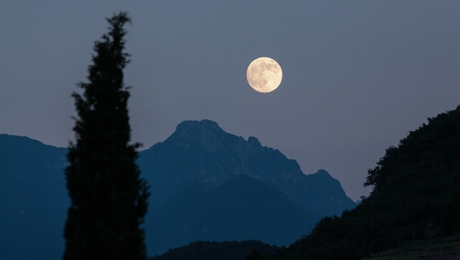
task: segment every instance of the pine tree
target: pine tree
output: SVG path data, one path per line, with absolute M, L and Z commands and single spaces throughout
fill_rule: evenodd
M 76 123 L 74 129 L 77 143 L 70 143 L 68 157 L 69 165 L 65 170 L 67 186 L 71 202 L 64 231 L 65 247 L 63 259 L 67 260 L 82 259 L 88 260 L 99 259 L 124 259 L 143 260 L 147 258 L 144 240 L 144 231 L 140 228 L 147 210 L 148 187 L 146 181 L 140 178 L 140 172 L 135 162 L 138 155 L 136 151 L 140 144 L 130 145 L 130 129 L 127 105 L 129 93 L 123 82 L 123 70 L 128 62 L 129 55 L 123 51 L 125 43 L 124 37 L 126 33 L 122 26 L 131 20 L 124 11 L 107 20 L 110 25 L 108 34 L 104 34 L 101 40 L 95 42 L 94 50 L 96 54 L 92 57 L 93 64 L 88 67 L 88 83 L 80 83 L 79 87 L 83 89 L 83 96 L 73 92 L 77 114 L 79 118 L 75 118 Z

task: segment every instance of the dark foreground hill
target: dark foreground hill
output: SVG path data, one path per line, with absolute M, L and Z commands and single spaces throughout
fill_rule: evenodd
M 256 240 L 240 241 L 236 241 L 216 242 L 215 241 L 211 242 L 198 241 L 182 247 L 169 250 L 164 254 L 150 258 L 150 260 L 179 260 L 183 259 L 192 260 L 244 260 L 252 253 L 263 255 L 270 255 L 275 253 L 278 247 L 269 245 Z
M 226 182 L 214 188 L 199 182 L 192 184 L 176 194 L 156 212 L 153 212 L 152 224 L 155 227 L 147 232 L 153 235 L 153 252 L 163 252 L 170 248 L 181 246 L 198 240 L 219 241 L 217 242 L 237 240 L 239 241 L 252 239 L 261 240 L 267 243 L 285 247 L 303 235 L 308 234 L 320 217 L 308 212 L 301 207 L 295 204 L 282 192 L 246 175 L 237 175 Z
M 458 233 L 460 232 L 460 105 L 455 110 L 440 114 L 434 118 L 428 118 L 428 124 L 424 124 L 401 140 L 398 147 L 389 147 L 374 169 L 369 170 L 367 180 L 365 184 L 373 186 L 373 190 L 369 197 L 365 199 L 354 209 L 343 213 L 341 217 L 325 217 L 317 224 L 311 234 L 299 240 L 288 248 L 280 251 L 274 259 L 359 259 L 380 251 L 396 248 L 409 244 L 413 240 L 429 240 Z

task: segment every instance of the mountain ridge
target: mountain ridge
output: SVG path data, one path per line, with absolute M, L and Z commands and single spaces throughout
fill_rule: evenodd
M 160 142 L 141 152 L 139 160 L 141 166 L 141 171 L 156 173 L 163 184 L 167 183 L 167 189 L 158 193 L 159 197 L 169 197 L 193 180 L 199 180 L 215 186 L 220 184 L 232 177 L 239 174 L 245 174 L 275 187 L 284 192 L 295 202 L 309 211 L 318 215 L 338 215 L 344 210 L 353 208 L 356 204 L 347 196 L 339 182 L 328 174 L 320 171 L 318 175 L 314 174 L 306 175 L 302 172 L 297 161 L 288 158 L 277 149 L 270 148 L 262 145 L 256 137 L 249 137 L 247 141 L 242 137 L 227 133 L 214 122 L 210 120 L 193 121 L 189 120 L 181 123 L 176 127 L 176 131 L 164 141 Z M 320 191 L 316 187 L 316 181 L 321 181 L 321 185 L 331 185 L 335 188 Z M 165 201 L 157 201 L 153 204 L 159 205 Z M 158 180 L 150 178 L 152 184 Z M 158 187 L 159 191 L 165 187 Z

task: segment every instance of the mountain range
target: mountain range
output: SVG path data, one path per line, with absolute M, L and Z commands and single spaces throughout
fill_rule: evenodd
M 146 242 L 150 255 L 160 254 L 171 248 L 185 245 L 193 241 L 202 240 L 218 241 L 255 239 L 278 245 L 287 245 L 309 232 L 320 217 L 326 215 L 339 215 L 343 210 L 352 209 L 356 205 L 344 192 L 339 182 L 323 170 L 311 175 L 303 174 L 297 162 L 287 158 L 278 150 L 262 146 L 256 137 L 243 138 L 225 132 L 213 120 L 185 121 L 179 124 L 175 132 L 168 138 L 139 153 L 138 165 L 150 186 L 149 210 L 145 218 Z M 0 259 L 59 259 L 64 251 L 63 229 L 69 204 L 63 171 L 67 164 L 66 157 L 67 149 L 46 145 L 30 138 L 0 134 L 0 213 Z

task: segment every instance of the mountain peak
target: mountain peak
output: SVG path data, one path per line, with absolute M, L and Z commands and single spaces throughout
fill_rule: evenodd
M 176 128 L 176 132 L 188 131 L 192 129 L 205 129 L 223 131 L 216 122 L 206 119 L 204 119 L 200 121 L 194 120 L 187 120 L 180 123 Z
M 319 169 L 316 173 L 312 174 L 315 175 L 323 177 L 330 177 L 332 178 L 330 174 L 325 170 L 323 169 Z
M 248 139 L 248 143 L 251 145 L 262 146 L 260 142 L 256 137 L 250 136 Z
M 174 140 L 173 142 L 177 145 L 182 145 L 184 141 L 185 143 L 197 141 L 200 142 L 203 146 L 210 147 L 215 146 L 214 142 L 219 139 L 218 137 L 226 134 L 224 130 L 215 122 L 210 120 L 205 119 L 200 121 L 192 120 L 187 120 L 182 122 L 176 127 L 176 131 L 168 138 Z

